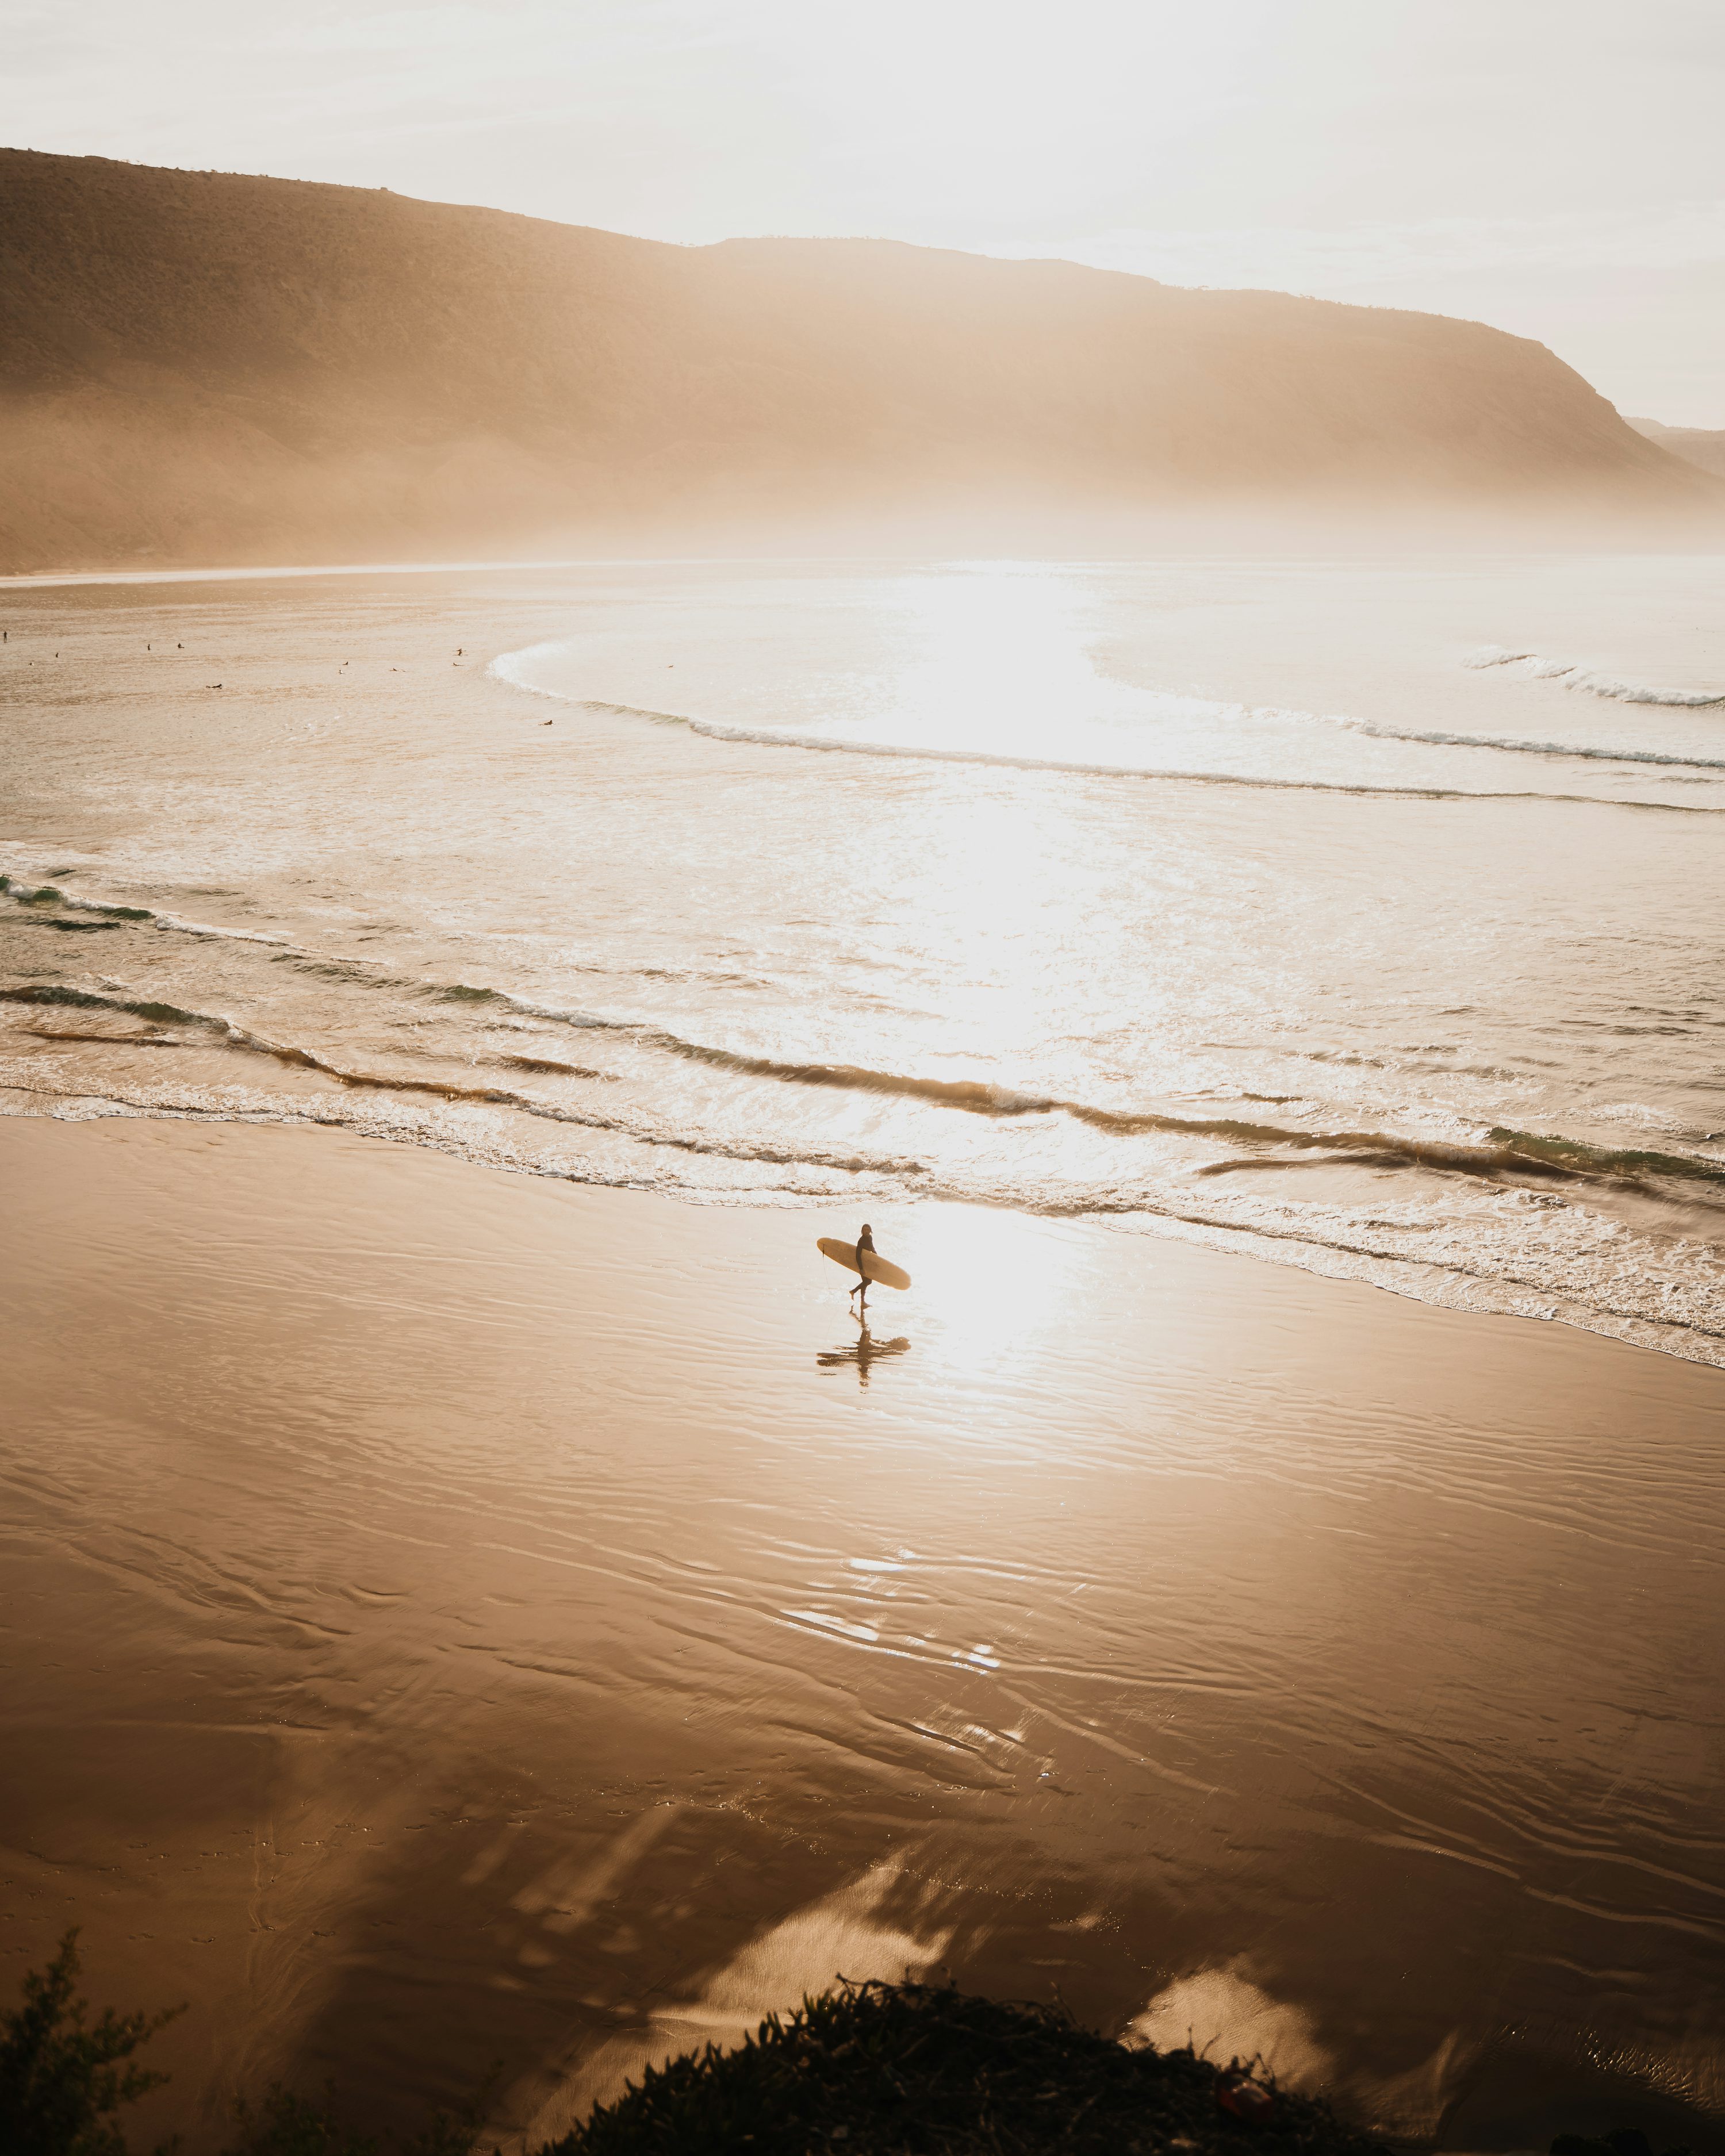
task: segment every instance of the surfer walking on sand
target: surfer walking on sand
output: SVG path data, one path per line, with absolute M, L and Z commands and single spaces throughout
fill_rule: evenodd
M 817 1237 L 817 1246 L 824 1257 L 860 1276 L 857 1286 L 850 1291 L 851 1299 L 862 1298 L 853 1315 L 860 1315 L 866 1323 L 866 1295 L 870 1286 L 883 1286 L 899 1291 L 911 1287 L 911 1277 L 902 1268 L 878 1255 L 870 1224 L 865 1223 L 855 1242 L 833 1237 Z
M 864 1252 L 873 1253 L 875 1249 L 870 1225 L 864 1223 L 855 1248 L 855 1264 L 860 1277 L 858 1287 L 851 1291 L 852 1296 L 861 1297 L 857 1307 L 860 1313 L 865 1313 L 867 1289 L 870 1284 L 864 1261 Z

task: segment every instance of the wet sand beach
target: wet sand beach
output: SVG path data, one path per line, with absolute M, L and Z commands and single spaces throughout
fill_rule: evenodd
M 1721 1829 L 1724 1373 L 1568 1327 L 1452 1309 L 1100 1222 L 870 1195 L 866 1217 L 914 1288 L 874 1296 L 864 1343 L 815 1236 L 855 1233 L 857 1204 L 737 1209 L 508 1173 L 337 1130 L 121 1117 L 74 1102 L 0 1120 L 7 1207 L 3 1960 L 8 1985 L 77 1922 L 97 2004 L 193 2005 L 157 2046 L 175 2079 L 139 2122 L 212 2148 L 233 2091 L 332 2075 L 374 2120 L 504 2065 L 499 2128 L 547 2133 L 646 2059 L 735 2030 L 833 1978 L 939 1969 L 996 1994 L 1062 1998 L 1082 2020 L 1251 2051 L 1386 2128 L 1461 2148 L 1531 2147 L 1558 2129 L 1637 2122 L 1698 2148 L 1720 2146 L 1725 1842 Z

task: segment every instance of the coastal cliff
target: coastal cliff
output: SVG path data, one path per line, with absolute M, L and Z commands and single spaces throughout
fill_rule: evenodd
M 1257 292 L 1188 290 L 1056 261 L 1008 261 L 870 239 L 739 239 L 696 249 L 354 188 L 9 151 L 0 153 L 0 567 L 7 570 L 444 557 L 524 550 L 613 535 L 962 511 L 983 526 L 993 511 L 1125 515 L 1204 506 L 1517 502 L 1706 514 L 1725 486 L 1646 439 L 1545 347 L 1473 322 Z

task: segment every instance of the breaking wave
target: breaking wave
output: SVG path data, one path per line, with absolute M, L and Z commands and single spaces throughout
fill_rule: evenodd
M 1157 1133 L 1220 1139 L 1243 1147 L 1323 1155 L 1363 1165 L 1417 1167 L 1496 1178 L 1511 1175 L 1543 1180 L 1607 1182 L 1651 1189 L 1660 1180 L 1714 1185 L 1725 1191 L 1725 1166 L 1697 1155 L 1593 1146 L 1578 1140 L 1494 1128 L 1476 1145 L 1415 1139 L 1382 1132 L 1307 1129 L 1234 1117 L 1189 1117 L 1160 1111 L 1122 1111 L 1011 1088 L 991 1081 L 932 1079 L 850 1065 L 790 1063 L 696 1044 L 662 1032 L 654 1034 L 655 1045 L 711 1065 L 790 1083 L 906 1097 L 995 1117 L 1055 1112 L 1097 1129 L 1123 1136 Z M 1260 1156 L 1209 1163 L 1194 1171 L 1208 1177 L 1248 1166 L 1278 1164 Z
M 1467 655 L 1461 663 L 1472 670 L 1518 665 L 1527 678 L 1558 681 L 1565 687 L 1605 699 L 1629 704 L 1696 709 L 1725 707 L 1725 691 L 1676 690 L 1625 682 L 1578 662 L 1549 659 L 1531 651 L 1488 644 Z
M 64 891 L 52 884 L 32 885 L 6 874 L 0 874 L 0 893 L 24 907 L 43 909 L 46 918 L 53 918 L 45 910 L 61 907 L 96 916 L 110 924 L 151 924 L 160 929 L 203 937 L 285 947 L 290 940 L 281 935 L 198 922 L 163 911 L 95 900 Z
M 1469 734 L 1435 730 L 1399 729 L 1360 719 L 1341 716 L 1331 721 L 1371 738 L 1400 741 L 1420 745 L 1474 747 L 1497 752 L 1612 762 L 1725 772 L 1725 757 L 1706 757 L 1651 751 Z
M 684 730 L 721 742 L 847 755 L 1171 783 L 1428 800 L 1559 800 L 1599 805 L 1596 796 L 1558 794 L 1528 788 L 1489 789 L 1277 776 L 1024 756 L 1001 752 L 865 741 L 783 729 L 732 726 L 685 715 L 565 695 L 525 678 L 513 661 L 525 660 L 547 647 L 534 647 L 492 661 L 492 675 L 526 691 L 582 709 Z M 1491 751 L 1725 771 L 1725 762 L 1632 751 L 1620 752 L 1567 745 L 1394 729 L 1342 716 L 1327 721 L 1378 738 L 1425 745 L 1467 747 Z M 1722 811 L 1703 803 L 1626 801 L 1608 805 L 1710 815 Z M 1311 723 L 1313 714 L 1276 711 L 1266 716 Z
M 0 1003 L 104 1010 L 142 1018 L 155 1024 L 200 1029 L 215 1037 L 219 1044 L 315 1072 L 350 1088 L 501 1107 L 542 1120 L 619 1133 L 644 1144 L 773 1165 L 805 1164 L 854 1173 L 881 1173 L 915 1178 L 927 1173 L 924 1163 L 905 1158 L 829 1153 L 816 1148 L 691 1137 L 655 1129 L 642 1118 L 598 1114 L 506 1087 L 346 1068 L 302 1045 L 271 1040 L 222 1016 L 157 1001 L 102 993 L 57 984 L 33 984 L 0 991 Z M 131 1045 L 121 1038 L 110 1043 L 118 1048 Z
M 1235 1116 L 1189 1116 L 1160 1110 L 1118 1110 L 979 1080 L 936 1079 L 842 1064 L 791 1062 L 691 1041 L 662 1028 L 624 1020 L 606 1021 L 529 1004 L 497 990 L 468 990 L 470 1000 L 481 997 L 577 1024 L 603 1024 L 661 1052 L 739 1075 L 788 1084 L 904 1098 L 993 1118 L 1055 1113 L 1112 1135 L 1214 1138 L 1240 1149 L 1235 1158 L 1204 1163 L 1191 1172 L 1204 1178 L 1289 1163 L 1290 1154 L 1377 1168 L 1410 1168 L 1484 1178 L 1608 1184 L 1654 1194 L 1661 1185 L 1676 1183 L 1725 1191 L 1725 1165 L 1693 1154 L 1596 1146 L 1579 1140 L 1497 1127 L 1473 1143 L 1420 1139 L 1383 1131 L 1304 1128 Z M 501 1107 L 542 1120 L 622 1133 L 644 1142 L 741 1159 L 922 1177 L 926 1164 L 903 1157 L 837 1155 L 803 1145 L 769 1146 L 667 1132 L 639 1118 L 602 1114 L 506 1086 L 351 1069 L 300 1045 L 272 1040 L 219 1015 L 156 1001 L 54 984 L 34 984 L 0 991 L 0 1003 L 114 1011 L 162 1025 L 200 1029 L 224 1045 L 316 1072 L 344 1086 Z M 594 1078 L 607 1075 L 545 1059 L 511 1057 L 516 1065 L 551 1074 Z

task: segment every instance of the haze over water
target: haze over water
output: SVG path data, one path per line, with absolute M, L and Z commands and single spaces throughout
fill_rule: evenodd
M 11 590 L 4 595 L 8 788 L 0 837 L 0 1107 L 94 1129 L 4 1127 L 15 1226 L 8 1543 L 20 1578 L 8 1917 L 33 1941 L 74 1905 L 116 1997 L 193 1996 L 162 2121 L 213 2147 L 228 2089 L 331 2072 L 394 2114 L 506 2057 L 501 2123 L 548 2132 L 620 2074 L 848 1974 L 936 1968 L 1173 2042 L 1208 2030 L 1404 2132 L 1513 2148 L 1640 2100 L 1697 2145 L 1720 2108 L 1720 1379 L 1725 1353 L 1725 1114 L 1718 1072 L 1725 687 L 1714 561 L 1635 558 L 675 564 Z M 868 1218 L 916 1283 L 860 1337 L 813 1240 Z M 1425 1303 L 1566 1321 L 1485 1324 Z

